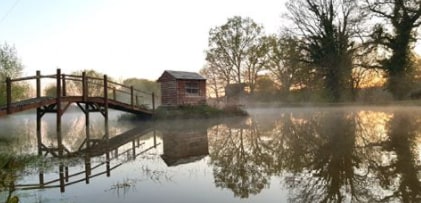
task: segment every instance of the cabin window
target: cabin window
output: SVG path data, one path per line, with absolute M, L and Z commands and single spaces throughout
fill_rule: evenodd
M 190 81 L 192 82 L 186 82 L 185 84 L 186 94 L 189 96 L 199 96 L 200 89 L 199 88 L 199 82 L 195 81 Z

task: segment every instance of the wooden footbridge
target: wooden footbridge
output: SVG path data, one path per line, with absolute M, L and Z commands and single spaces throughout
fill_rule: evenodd
M 80 75 L 70 75 L 62 74 L 58 68 L 56 74 L 48 75 L 41 75 L 40 71 L 37 71 L 35 76 L 16 78 L 6 78 L 6 105 L 0 107 L 0 117 L 32 109 L 36 109 L 37 120 L 36 126 L 38 146 L 42 146 L 41 125 L 41 119 L 47 113 L 52 113 L 56 114 L 56 128 L 58 147 L 57 145 L 58 157 L 63 155 L 63 149 L 61 127 L 62 121 L 61 117 L 72 104 L 76 104 L 82 111 L 85 115 L 85 121 L 86 139 L 91 141 L 89 128 L 90 124 L 90 112 L 98 112 L 102 114 L 105 120 L 105 129 L 108 129 L 108 114 L 108 110 L 111 109 L 132 113 L 144 118 L 148 118 L 152 116 L 155 109 L 155 97 L 154 93 L 149 93 L 121 84 L 109 80 L 106 74 L 101 78 L 87 76 L 85 72 Z M 13 97 L 13 84 L 21 82 L 25 82 L 29 83 L 29 81 L 35 81 L 36 96 L 18 101 Z M 55 89 L 55 95 L 41 95 L 41 83 L 44 79 L 55 80 L 50 88 Z M 88 141 L 85 144 L 88 149 L 93 143 Z M 108 139 L 108 130 L 106 130 L 104 137 Z
M 73 102 L 76 104 L 84 111 L 91 111 L 101 112 L 105 117 L 109 108 L 136 114 L 147 117 L 152 115 L 155 108 L 155 97 L 154 93 L 148 93 L 141 90 L 134 89 L 133 86 L 128 86 L 114 82 L 109 80 L 105 74 L 103 78 L 90 77 L 84 72 L 80 75 L 70 75 L 62 74 L 59 68 L 56 74 L 50 75 L 41 75 L 39 70 L 35 76 L 16 78 L 6 78 L 6 105 L 0 107 L 0 116 L 11 114 L 32 109 L 37 109 L 41 110 L 41 114 L 49 112 L 55 112 L 61 116 Z M 36 95 L 32 98 L 16 101 L 12 97 L 13 84 L 24 81 L 29 81 L 36 80 Z M 55 96 L 42 96 L 41 91 L 41 83 L 42 79 L 55 79 Z M 85 108 L 80 104 L 86 104 Z M 69 82 L 72 87 L 69 89 Z

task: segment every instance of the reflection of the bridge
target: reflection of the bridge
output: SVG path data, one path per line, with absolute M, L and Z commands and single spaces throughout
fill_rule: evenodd
M 79 150 L 73 152 L 67 149 L 63 145 L 59 145 L 61 148 L 46 147 L 42 142 L 38 142 L 39 146 L 39 153 L 45 156 L 51 155 L 50 159 L 58 161 L 59 177 L 47 181 L 43 170 L 39 170 L 39 177 L 38 182 L 34 183 L 19 184 L 15 185 L 15 189 L 27 190 L 53 188 L 60 188 L 60 192 L 65 192 L 65 187 L 82 182 L 89 184 L 91 179 L 105 174 L 108 178 L 111 174 L 111 171 L 122 165 L 126 162 L 134 160 L 139 156 L 157 147 L 161 143 L 157 143 L 155 130 L 151 127 L 138 127 L 111 138 L 107 137 L 108 133 L 101 139 L 86 139 L 79 148 Z M 68 160 L 75 159 L 83 157 L 84 166 L 84 170 L 81 170 L 76 167 L 72 167 Z M 153 136 L 153 143 L 148 147 L 142 139 L 146 136 Z M 93 164 L 92 158 L 100 158 L 101 162 Z M 126 145 L 130 145 L 130 147 L 126 150 Z

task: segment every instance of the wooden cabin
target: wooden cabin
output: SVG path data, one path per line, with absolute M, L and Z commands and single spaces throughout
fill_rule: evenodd
M 206 79 L 197 73 L 193 72 L 173 71 L 167 70 L 159 77 L 158 81 L 161 87 L 161 105 L 164 106 L 194 105 L 202 104 L 206 104 Z

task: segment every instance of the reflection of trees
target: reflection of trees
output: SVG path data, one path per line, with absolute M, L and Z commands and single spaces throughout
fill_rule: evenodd
M 227 188 L 233 191 L 235 196 L 246 198 L 251 194 L 259 194 L 263 188 L 269 186 L 268 175 L 269 175 L 267 167 L 271 164 L 272 157 L 265 148 L 261 147 L 262 143 L 262 140 L 254 123 L 249 120 L 245 123 L 234 126 L 222 125 L 215 126 L 208 132 L 211 149 L 210 150 L 211 164 L 214 165 L 214 176 L 216 187 Z
M 407 112 L 398 112 L 400 113 L 395 113 L 388 126 L 388 137 L 380 146 L 386 151 L 384 155 L 389 155 L 386 160 L 382 159 L 374 160 L 372 165 L 376 169 L 377 175 L 380 181 L 380 185 L 385 189 L 391 191 L 391 194 L 383 198 L 381 201 L 421 202 L 421 184 L 418 173 L 419 173 L 421 165 L 417 155 L 419 152 L 416 145 L 417 134 L 419 131 L 419 123 L 414 115 Z
M 19 198 L 12 194 L 16 191 L 15 184 L 21 173 L 24 171 L 25 165 L 36 160 L 36 158 L 29 156 L 21 156 L 17 157 L 8 155 L 1 153 L 0 156 L 0 193 L 7 192 L 7 196 L 6 197 L 5 202 L 19 202 Z
M 292 191 L 292 197 L 289 199 L 294 202 L 319 202 L 342 201 L 346 199 L 350 199 L 359 201 L 368 198 L 368 192 L 365 188 L 367 183 L 365 174 L 357 173 L 356 170 L 359 166 L 360 162 L 360 155 L 356 149 L 356 130 L 357 122 L 356 115 L 352 113 L 340 112 L 313 113 L 313 112 L 309 114 L 304 113 L 299 115 L 288 114 L 284 114 L 276 129 L 278 134 L 274 139 L 269 148 L 273 149 L 276 162 L 281 166 L 277 168 L 286 172 L 285 182 Z
M 15 165 L 13 159 L 10 158 L 3 155 L 1 155 L 0 158 L 0 192 L 6 191 L 8 192 L 5 203 L 11 201 L 13 197 L 13 193 L 15 189 L 15 182 L 17 178 L 17 174 L 13 171 L 12 166 Z
M 300 118 L 295 118 L 292 113 L 284 113 L 281 117 L 276 123 L 276 127 L 270 132 L 272 135 L 270 141 L 265 145 L 271 152 L 274 158 L 274 162 L 273 173 L 279 173 L 286 168 L 287 168 L 289 172 L 298 172 L 302 171 L 303 166 L 306 165 L 311 157 L 309 155 L 310 148 L 312 147 L 313 137 L 307 136 L 308 135 L 314 134 L 315 124 L 314 122 L 310 122 L 306 119 Z
M 295 112 L 283 113 L 271 130 L 266 132 L 259 132 L 255 121 L 250 120 L 244 125 L 236 127 L 220 125 L 213 128 L 209 134 L 211 145 L 210 155 L 214 170 L 215 182 L 218 187 L 231 189 L 236 196 L 246 197 L 250 194 L 257 194 L 265 187 L 267 187 L 270 175 L 283 175 L 287 186 L 291 189 L 292 193 L 291 201 L 298 202 L 318 202 L 341 201 L 348 199 L 356 201 L 369 200 L 373 199 L 368 187 L 370 181 L 366 171 L 360 169 L 362 153 L 361 146 L 357 146 L 357 138 L 358 114 L 341 111 L 318 113 L 312 112 Z
M 0 122 L 0 153 L 22 153 L 26 154 L 36 149 L 36 140 L 32 128 L 33 126 L 30 118 L 24 118 L 20 116 L 15 116 L 17 117 L 13 117 L 6 119 L 2 119 Z
M 300 202 L 358 201 L 371 202 L 375 201 L 386 202 L 392 201 L 421 202 L 421 182 L 418 174 L 421 166 L 418 156 L 419 150 L 417 133 L 420 131 L 419 122 L 413 114 L 400 111 L 390 118 L 389 114 L 367 113 L 342 113 L 336 111 L 332 113 L 317 114 L 313 112 L 307 115 L 303 114 L 284 114 L 273 131 L 279 135 L 273 137 L 268 148 L 273 149 L 278 171 L 286 174 L 286 183 L 291 189 L 293 195 L 290 200 Z M 389 123 L 385 128 L 384 123 Z M 376 115 L 381 117 L 375 119 Z

